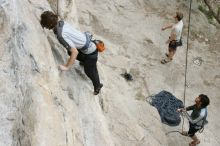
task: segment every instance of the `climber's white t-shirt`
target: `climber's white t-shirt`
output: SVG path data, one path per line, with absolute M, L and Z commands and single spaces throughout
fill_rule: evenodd
M 171 33 L 175 33 L 176 35 L 176 39 L 174 40 L 179 41 L 180 40 L 182 32 L 183 26 L 183 22 L 181 19 L 179 22 L 174 25 L 173 26 L 171 32 Z
M 63 27 L 62 32 L 62 36 L 65 41 L 69 44 L 71 48 L 75 48 L 79 50 L 86 44 L 86 38 L 85 34 L 76 29 L 66 22 L 65 21 Z M 96 47 L 94 43 L 90 42 L 89 47 L 88 49 L 81 51 L 85 54 L 88 54 L 93 53 L 96 49 Z

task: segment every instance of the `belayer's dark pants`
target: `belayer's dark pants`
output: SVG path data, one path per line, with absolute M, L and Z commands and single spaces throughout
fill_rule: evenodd
M 193 126 L 193 124 L 189 122 L 189 128 L 188 135 L 191 137 L 193 137 L 197 131 L 201 130 L 200 129 L 196 129 L 194 124 Z
M 85 74 L 90 78 L 93 84 L 94 88 L 94 90 L 98 88 L 100 85 L 100 81 L 98 72 L 96 62 L 97 64 L 98 55 L 98 51 L 96 51 L 90 54 L 83 54 L 83 53 L 79 51 L 79 54 L 77 56 L 77 60 L 78 60 L 83 63 L 84 67 Z

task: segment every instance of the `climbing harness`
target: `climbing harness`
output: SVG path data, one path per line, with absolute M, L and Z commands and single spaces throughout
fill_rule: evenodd
M 95 44 L 98 51 L 99 52 L 103 52 L 105 50 L 105 46 L 103 41 L 99 40 L 93 40 L 91 41 Z
M 90 43 L 91 42 L 93 42 L 96 46 L 96 50 L 97 48 L 98 52 L 103 52 L 105 50 L 105 46 L 103 41 L 95 39 L 93 39 L 93 35 L 89 32 L 84 32 L 84 33 L 86 37 L 86 44 L 81 48 L 80 49 L 81 52 L 85 53 L 89 47 Z M 71 48 L 65 40 L 63 39 L 61 33 L 62 35 L 62 28 L 64 24 L 64 22 L 63 21 L 59 21 L 56 29 L 58 29 L 53 33 L 57 34 L 57 38 L 60 43 L 68 50 L 72 49 Z M 59 0 L 56 1 L 57 11 L 57 16 L 59 16 Z M 69 57 L 71 54 L 71 52 L 69 51 L 68 52 Z

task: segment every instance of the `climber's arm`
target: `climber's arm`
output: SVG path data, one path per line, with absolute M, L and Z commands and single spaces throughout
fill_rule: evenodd
M 78 50 L 75 48 L 71 48 L 70 53 L 71 51 L 71 54 L 66 64 L 64 65 L 59 65 L 59 69 L 63 71 L 68 70 L 69 70 L 70 66 L 73 64 L 74 64 L 75 61 L 78 54 Z

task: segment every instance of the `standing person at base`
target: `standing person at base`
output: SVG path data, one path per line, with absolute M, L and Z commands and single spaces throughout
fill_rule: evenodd
M 83 33 L 76 29 L 66 22 L 62 21 L 58 21 L 58 16 L 52 12 L 50 11 L 46 11 L 41 14 L 41 19 L 40 23 L 44 29 L 44 27 L 50 30 L 53 30 L 54 34 L 56 35 L 59 42 L 66 48 L 68 53 L 70 56 L 66 64 L 62 65 L 59 65 L 59 69 L 63 71 L 65 71 L 69 70 L 70 66 L 74 63 L 76 59 L 80 61 L 84 66 L 84 70 L 86 74 L 91 80 L 93 84 L 94 88 L 94 95 L 98 95 L 100 91 L 103 86 L 100 82 L 99 76 L 97 68 L 98 50 L 97 52 L 96 46 L 91 40 L 89 35 L 85 33 Z
M 189 142 L 189 146 L 195 146 L 200 143 L 200 141 L 195 134 L 197 132 L 201 129 L 204 128 L 204 124 L 206 123 L 207 113 L 207 106 L 208 106 L 210 102 L 209 98 L 205 95 L 204 94 L 200 94 L 195 100 L 195 104 L 186 108 L 182 108 L 177 110 L 179 112 L 184 112 L 186 116 L 189 121 L 189 128 L 188 132 L 184 131 L 182 133 L 183 135 L 191 137 L 193 141 L 190 144 Z M 187 115 L 189 114 L 185 111 L 190 111 L 191 109 L 192 111 L 191 115 Z
M 176 15 L 174 16 L 175 24 L 171 24 L 163 27 L 162 30 L 163 31 L 169 28 L 171 28 L 171 33 L 169 38 L 166 42 L 168 45 L 169 43 L 168 48 L 168 53 L 166 53 L 166 57 L 168 57 L 160 62 L 163 64 L 167 63 L 173 60 L 173 57 L 176 51 L 176 49 L 178 46 L 182 46 L 182 40 L 181 40 L 183 25 L 183 20 L 182 22 L 183 14 L 180 12 L 176 12 Z

